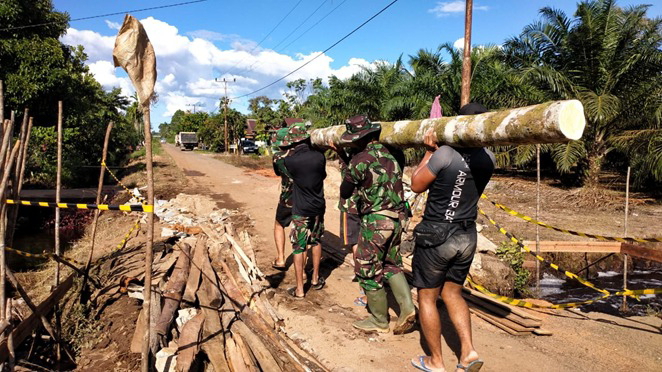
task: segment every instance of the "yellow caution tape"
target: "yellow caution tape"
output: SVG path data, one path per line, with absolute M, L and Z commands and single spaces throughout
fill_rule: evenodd
M 5 247 L 6 250 L 13 253 L 24 257 L 35 258 L 45 259 L 49 259 L 55 256 L 59 258 L 72 264 L 77 265 L 83 266 L 85 264 L 76 260 L 56 255 L 52 253 L 47 253 L 47 252 L 40 254 L 29 253 L 12 248 L 8 247 Z
M 662 237 L 639 238 L 629 237 L 615 237 L 592 234 L 581 232 L 555 227 L 513 210 L 488 198 L 485 194 L 482 194 L 481 198 L 485 199 L 495 206 L 511 215 L 522 219 L 528 222 L 536 224 L 543 227 L 567 234 L 606 241 L 616 241 L 625 243 L 630 242 L 662 242 Z
M 525 301 L 499 295 L 491 292 L 484 287 L 476 283 L 469 277 L 467 277 L 468 282 L 479 291 L 484 294 L 501 302 L 514 306 L 529 308 L 550 309 L 564 309 L 577 307 L 590 304 L 608 298 L 612 294 L 607 294 L 585 301 L 568 303 L 544 305 L 540 305 Z
M 109 169 L 106 163 L 102 161 L 101 165 L 102 165 L 115 180 L 119 185 L 125 189 L 125 191 L 131 195 L 134 195 L 132 191 L 120 181 L 118 177 Z M 146 204 L 146 199 L 139 195 L 135 196 L 141 203 Z
M 534 253 L 534 252 L 513 235 L 498 225 L 498 223 L 492 219 L 480 208 L 477 210 L 491 222 L 501 233 L 509 238 L 513 242 L 532 255 L 538 260 L 546 264 L 556 270 L 562 273 L 567 277 L 573 279 L 590 288 L 602 293 L 606 295 L 612 294 L 607 290 L 598 288 L 598 287 L 575 274 L 569 271 L 565 270 L 561 268 L 557 265 L 553 263 L 548 261 L 543 257 Z
M 117 205 L 97 204 L 56 203 L 52 202 L 40 202 L 21 200 L 6 199 L 6 204 L 46 207 L 68 209 L 88 209 L 111 210 L 127 211 L 128 212 L 133 211 L 140 212 L 153 213 L 154 209 L 153 205 L 133 204 Z

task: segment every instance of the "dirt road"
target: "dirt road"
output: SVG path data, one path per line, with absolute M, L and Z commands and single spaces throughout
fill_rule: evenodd
M 230 165 L 205 154 L 181 151 L 173 146 L 165 145 L 165 149 L 189 178 L 191 189 L 188 193 L 210 194 L 222 208 L 237 208 L 253 221 L 258 263 L 277 290 L 274 300 L 285 319 L 287 333 L 313 353 L 330 369 L 336 371 L 402 371 L 413 370 L 408 360 L 423 353 L 421 346 L 421 335 L 418 330 L 402 336 L 386 335 L 367 335 L 352 329 L 351 322 L 366 315 L 366 309 L 352 304 L 358 293 L 358 285 L 351 282 L 352 268 L 344 266 L 339 267 L 330 260 L 324 260 L 322 274 L 327 277 L 327 287 L 320 291 L 309 290 L 304 301 L 295 301 L 288 298 L 284 290 L 293 285 L 293 268 L 285 275 L 277 273 L 269 266 L 274 257 L 273 228 L 275 209 L 279 191 L 279 179 Z M 544 328 L 552 332 L 554 336 L 511 336 L 472 316 L 475 346 L 485 363 L 484 371 L 603 371 L 635 369 L 643 371 L 658 371 L 662 365 L 662 354 L 658 351 L 662 341 L 662 320 L 653 316 L 645 317 L 620 318 L 602 314 L 565 311 L 551 314 L 542 314 Z M 335 208 L 338 174 L 329 169 L 329 178 L 326 190 L 327 203 L 325 245 L 338 246 L 338 212 Z M 457 362 L 453 351 L 459 346 L 440 302 L 440 309 L 444 323 L 444 359 L 450 371 Z

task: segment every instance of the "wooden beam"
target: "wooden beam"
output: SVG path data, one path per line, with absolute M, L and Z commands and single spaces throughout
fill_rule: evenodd
M 552 252 L 585 253 L 583 252 L 592 253 L 621 253 L 621 242 L 597 242 L 593 241 L 585 242 L 563 241 L 540 241 L 540 252 Z M 535 248 L 535 241 L 524 241 L 524 245 L 532 249 Z
M 12 332 L 13 339 L 15 345 L 20 345 L 32 332 L 37 326 L 41 324 L 40 316 L 49 312 L 64 296 L 72 286 L 74 277 L 77 275 L 72 273 L 68 278 L 61 283 L 44 301 L 37 306 L 37 311 L 32 313 L 19 324 Z M 0 343 L 0 363 L 5 361 L 8 355 L 7 341 L 5 340 Z
M 631 255 L 631 256 L 641 258 L 658 262 L 662 262 L 662 248 L 650 247 L 628 243 L 621 243 L 621 253 Z

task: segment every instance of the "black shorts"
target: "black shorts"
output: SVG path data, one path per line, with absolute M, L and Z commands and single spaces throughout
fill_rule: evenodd
M 289 226 L 292 220 L 292 209 L 291 207 L 287 207 L 280 204 L 278 204 L 278 205 L 275 218 L 278 223 L 283 227 L 285 228 Z
M 475 254 L 477 243 L 477 233 L 475 224 L 465 229 L 461 228 L 456 229 L 444 243 L 436 247 L 424 248 L 417 245 L 415 249 L 412 263 L 413 277 L 414 275 L 413 285 L 418 288 L 434 288 L 441 287 L 445 281 L 450 281 L 458 284 L 463 285 L 468 274 Z
M 358 244 L 359 236 L 360 232 L 361 218 L 356 214 L 352 214 L 345 212 L 341 212 L 340 221 L 340 236 L 342 240 L 344 246 L 352 246 Z

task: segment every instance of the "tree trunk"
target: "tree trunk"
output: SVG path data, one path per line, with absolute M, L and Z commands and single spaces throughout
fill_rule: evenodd
M 382 122 L 380 142 L 402 148 L 422 146 L 424 135 L 430 127 L 435 129 L 439 143 L 462 147 L 473 147 L 567 142 L 581 138 L 586 123 L 582 104 L 577 100 L 554 101 L 526 107 L 494 111 L 478 115 L 449 117 L 419 120 L 406 120 L 394 122 Z M 345 125 L 337 125 L 328 128 L 313 130 L 311 134 L 311 142 L 318 146 L 326 146 L 330 140 L 339 146 L 348 145 L 339 140 L 345 129 Z

